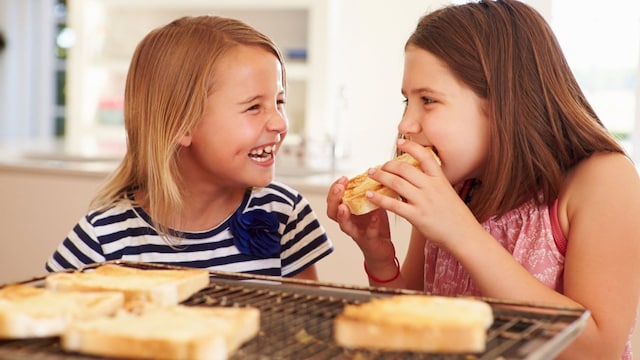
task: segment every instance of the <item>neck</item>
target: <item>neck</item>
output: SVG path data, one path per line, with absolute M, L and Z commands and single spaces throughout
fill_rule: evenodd
M 184 195 L 184 205 L 182 213 L 176 214 L 169 222 L 168 227 L 175 230 L 189 232 L 196 232 L 209 230 L 217 226 L 234 213 L 242 201 L 246 190 L 237 188 L 233 189 L 224 189 L 208 192 L 186 191 Z M 141 206 L 149 213 L 148 203 L 145 203 Z M 138 195 L 137 193 L 136 198 L 141 199 L 146 198 Z

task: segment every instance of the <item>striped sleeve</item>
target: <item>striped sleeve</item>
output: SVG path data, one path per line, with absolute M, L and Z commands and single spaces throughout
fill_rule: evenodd
M 277 188 L 291 203 L 290 212 L 286 221 L 285 228 L 282 239 L 282 252 L 281 256 L 282 266 L 282 276 L 292 277 L 299 273 L 328 255 L 333 251 L 333 246 L 325 231 L 307 199 L 292 188 L 282 184 Z
M 45 269 L 50 272 L 61 271 L 67 269 L 78 269 L 88 264 L 105 261 L 101 246 L 97 238 L 95 228 L 92 222 L 95 215 L 90 214 L 80 219 L 78 222 L 48 260 L 45 265 Z

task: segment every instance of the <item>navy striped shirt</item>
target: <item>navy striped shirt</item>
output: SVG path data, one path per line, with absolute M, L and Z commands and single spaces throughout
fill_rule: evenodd
M 288 277 L 294 276 L 333 251 L 333 245 L 306 199 L 294 189 L 282 183 L 274 182 L 265 187 L 254 189 L 246 194 L 241 205 L 242 212 L 259 209 L 276 214 L 279 223 L 280 253 L 266 258 L 242 253 L 235 245 L 230 229 L 231 216 L 215 228 L 200 232 L 182 232 L 178 244 L 169 244 L 156 232 L 148 215 L 140 208 L 122 204 L 106 210 L 91 212 L 80 220 L 46 263 L 46 269 L 51 272 L 67 269 L 77 269 L 89 264 L 113 260 L 139 261 L 224 271 Z

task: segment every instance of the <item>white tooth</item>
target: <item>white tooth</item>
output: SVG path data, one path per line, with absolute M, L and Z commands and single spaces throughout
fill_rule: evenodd
M 253 149 L 255 150 L 251 150 L 250 154 L 253 155 L 257 155 L 257 150 Z

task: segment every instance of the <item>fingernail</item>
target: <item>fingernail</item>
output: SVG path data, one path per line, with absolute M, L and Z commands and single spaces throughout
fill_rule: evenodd
M 369 168 L 367 171 L 368 174 L 370 175 L 374 173 L 375 173 L 376 169 L 375 167 L 371 167 L 373 168 Z
M 397 144 L 400 145 L 404 144 L 406 141 L 407 140 L 403 138 L 399 138 L 397 141 Z

